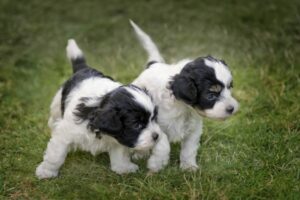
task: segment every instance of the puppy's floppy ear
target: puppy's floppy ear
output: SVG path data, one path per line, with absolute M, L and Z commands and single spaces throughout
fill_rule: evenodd
M 191 105 L 195 104 L 197 100 L 197 90 L 196 86 L 193 81 L 189 78 L 185 76 L 180 75 L 176 75 L 171 83 L 171 87 L 170 87 L 173 93 L 176 98 L 182 100 L 187 103 Z
M 91 115 L 90 119 L 89 126 L 93 132 L 94 131 L 97 130 L 105 132 L 109 134 L 116 135 L 122 130 L 123 126 L 122 127 L 121 117 L 118 112 L 114 109 L 110 109 L 104 108 L 106 109 L 98 109 Z

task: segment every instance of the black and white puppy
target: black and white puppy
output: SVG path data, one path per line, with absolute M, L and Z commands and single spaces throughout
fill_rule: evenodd
M 135 172 L 139 167 L 130 161 L 130 149 L 139 150 L 152 149 L 152 155 L 148 161 L 148 168 L 153 171 L 157 171 L 167 164 L 169 154 L 161 155 L 161 152 L 169 152 L 167 136 L 162 132 L 157 123 L 157 108 L 146 91 L 136 86 L 130 85 L 124 86 L 92 68 L 88 67 L 81 51 L 74 40 L 69 40 L 67 48 L 67 54 L 73 65 L 73 76 L 68 80 L 64 84 L 57 92 L 51 104 L 51 115 L 48 124 L 52 131 L 52 136 L 49 142 L 41 164 L 37 167 L 36 172 L 37 177 L 41 179 L 44 178 L 56 177 L 60 168 L 64 162 L 69 150 L 78 148 L 96 154 L 102 152 L 108 152 L 110 159 L 111 169 L 115 172 L 120 174 L 124 173 Z
M 201 116 L 218 119 L 225 119 L 238 111 L 238 102 L 232 97 L 231 92 L 233 85 L 231 72 L 225 62 L 209 56 L 193 59 L 186 59 L 174 64 L 166 64 L 164 61 L 152 39 L 133 22 L 130 21 L 140 42 L 149 55 L 147 67 L 132 84 L 146 88 L 153 97 L 155 102 L 159 107 L 158 118 L 158 122 L 163 131 L 167 134 L 170 142 L 181 142 L 180 167 L 183 169 L 196 170 L 198 166 L 196 162 L 197 150 L 199 146 L 200 137 L 202 133 L 202 120 Z

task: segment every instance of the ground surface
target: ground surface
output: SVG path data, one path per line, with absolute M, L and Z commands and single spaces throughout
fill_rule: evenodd
M 9 199 L 201 199 L 300 199 L 300 122 L 299 118 L 300 80 L 300 0 L 244 1 L 229 0 L 223 1 L 210 0 L 198 1 L 175 1 L 166 4 L 159 0 L 137 1 L 106 0 L 78 1 L 0 0 L 0 198 Z M 173 145 L 170 164 L 162 172 L 148 176 L 144 161 L 139 162 L 141 170 L 137 173 L 121 176 L 115 174 L 109 170 L 108 157 L 105 153 L 93 158 L 89 153 L 77 152 L 69 154 L 58 179 L 38 181 L 34 174 L 35 168 L 42 159 L 42 154 L 51 135 L 47 126 L 48 108 L 52 97 L 60 85 L 72 72 L 65 55 L 66 40 L 72 37 L 76 39 L 86 54 L 90 64 L 121 82 L 128 83 L 141 72 L 146 56 L 138 44 L 128 23 L 129 17 L 135 21 L 155 39 L 167 60 L 173 62 L 186 57 L 195 57 L 210 54 L 226 60 L 233 72 L 234 78 L 234 94 L 240 102 L 240 112 L 229 120 L 222 122 L 206 121 L 198 157 L 200 169 L 194 173 L 182 172 L 179 168 L 179 145 Z

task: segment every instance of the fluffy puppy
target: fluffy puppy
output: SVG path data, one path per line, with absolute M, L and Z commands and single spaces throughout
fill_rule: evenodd
M 130 85 L 124 86 L 92 68 L 88 67 L 81 51 L 74 40 L 69 40 L 67 48 L 67 54 L 73 66 L 73 76 L 68 80 L 64 84 L 57 92 L 51 104 L 51 115 L 48 124 L 52 131 L 52 135 L 43 158 L 43 162 L 36 168 L 36 176 L 41 179 L 45 178 L 56 177 L 60 168 L 63 164 L 69 150 L 78 148 L 95 154 L 101 152 L 108 152 L 110 159 L 111 169 L 118 174 L 134 172 L 138 169 L 138 166 L 130 161 L 130 150 L 143 150 L 153 148 L 151 157 L 148 161 L 148 168 L 153 171 L 157 171 L 167 164 L 168 158 L 168 153 L 161 155 L 161 152 L 169 152 L 167 136 L 162 132 L 157 123 L 157 108 L 146 91 L 136 86 Z
M 185 169 L 194 170 L 198 168 L 196 161 L 197 151 L 202 131 L 202 116 L 217 119 L 225 119 L 238 111 L 238 102 L 232 97 L 231 92 L 233 85 L 231 72 L 225 62 L 217 59 L 210 56 L 193 59 L 186 59 L 174 64 L 166 64 L 164 61 L 152 39 L 133 22 L 130 21 L 140 42 L 149 55 L 146 68 L 135 80 L 133 84 L 141 87 L 145 87 L 153 97 L 155 102 L 159 107 L 158 118 L 158 122 L 163 131 L 168 135 L 168 139 L 172 142 L 181 142 L 180 163 L 180 168 Z

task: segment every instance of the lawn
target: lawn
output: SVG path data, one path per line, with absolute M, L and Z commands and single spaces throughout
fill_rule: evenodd
M 259 0 L 243 1 L 231 0 L 175 1 L 167 3 L 160 0 L 134 1 L 110 0 L 92 0 L 86 1 L 64 0 L 43 1 L 37 0 L 0 0 L 0 199 L 300 199 L 300 11 L 300 0 Z M 105 153 L 94 157 L 90 153 L 78 152 L 70 153 L 60 173 L 60 177 L 50 180 L 38 180 L 34 174 L 36 166 L 42 161 L 43 152 L 50 137 L 50 132 L 47 123 L 50 102 L 57 89 L 71 75 L 71 68 L 65 56 L 65 47 L 68 38 L 75 38 L 85 53 L 90 65 L 124 83 L 129 83 L 141 72 L 146 60 L 146 55 L 136 40 L 128 22 L 128 18 L 132 19 L 154 38 L 168 62 L 174 62 L 187 57 L 193 58 L 210 54 L 223 59 L 229 64 L 234 76 L 234 94 L 240 103 L 240 110 L 232 119 L 222 122 L 205 119 L 205 126 L 198 155 L 198 162 L 200 169 L 196 172 L 184 172 L 179 169 L 179 144 L 173 144 L 170 163 L 165 169 L 156 174 L 148 175 L 145 160 L 138 162 L 140 169 L 138 173 L 119 176 L 110 170 L 108 157 Z

